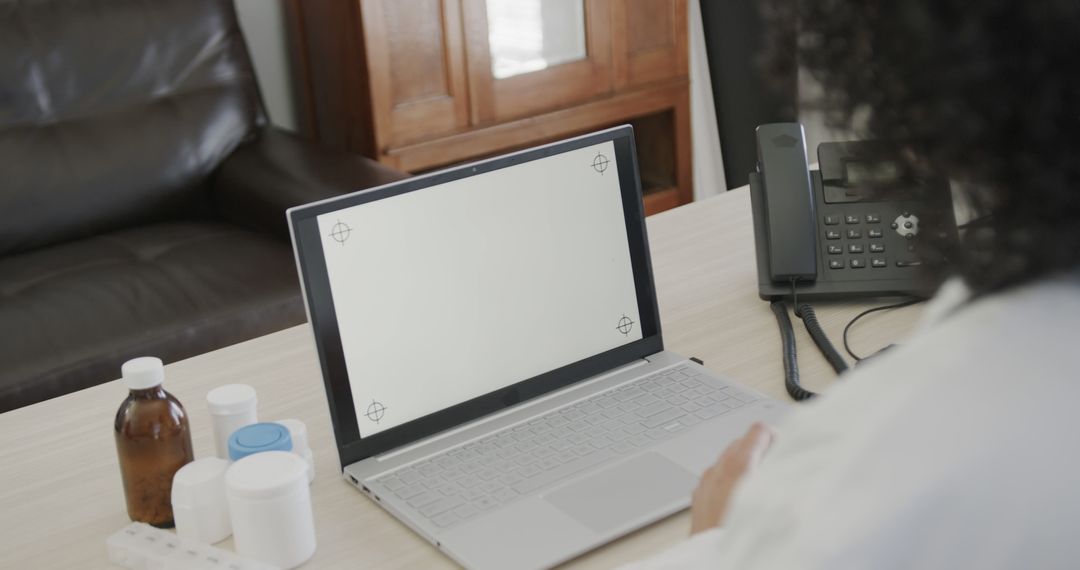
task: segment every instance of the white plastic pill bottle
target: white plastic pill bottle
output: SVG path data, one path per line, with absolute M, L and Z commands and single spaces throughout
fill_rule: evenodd
M 204 457 L 182 467 L 174 476 L 171 493 L 173 511 L 177 535 L 181 537 L 206 544 L 213 544 L 227 538 L 231 533 L 231 525 L 227 505 L 225 486 L 225 475 L 230 465 L 229 461 L 214 457 Z
M 207 393 L 206 399 L 208 408 L 211 415 L 217 456 L 222 459 L 229 460 L 228 438 L 237 429 L 257 422 L 257 397 L 254 388 L 245 384 L 228 384 L 216 388 Z
M 234 462 L 226 474 L 226 489 L 235 547 L 240 556 L 254 559 L 285 569 L 296 567 L 308 560 L 315 553 L 316 541 L 306 462 L 294 453 L 282 451 L 268 451 L 247 456 Z
M 283 425 L 289 430 L 293 446 L 293 452 L 306 461 L 308 465 L 308 477 L 309 485 L 313 480 L 315 475 L 313 453 L 309 445 L 307 434 L 306 425 L 301 420 L 291 419 L 278 420 L 276 423 Z

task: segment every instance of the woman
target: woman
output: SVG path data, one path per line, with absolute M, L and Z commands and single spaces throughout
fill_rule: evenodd
M 953 276 L 927 308 L 922 329 L 907 343 L 859 366 L 831 391 L 799 409 L 774 430 L 760 425 L 732 445 L 704 476 L 693 498 L 691 539 L 633 568 L 843 569 L 932 568 L 1080 568 L 1080 396 L 1080 66 L 1080 3 L 1075 0 L 810 0 L 801 5 L 776 1 L 766 11 L 775 29 L 800 28 L 799 61 L 825 86 L 829 108 L 852 128 L 854 116 L 867 138 L 891 141 L 903 149 L 911 168 L 943 172 L 981 218 L 948 253 Z M 767 58 L 774 69 L 791 71 L 791 62 L 773 53 Z

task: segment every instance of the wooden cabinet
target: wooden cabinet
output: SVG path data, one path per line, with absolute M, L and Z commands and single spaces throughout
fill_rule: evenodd
M 326 146 L 357 151 L 399 169 L 418 172 L 493 155 L 628 122 L 635 126 L 648 212 L 654 213 L 692 200 L 686 0 L 288 0 L 303 131 Z

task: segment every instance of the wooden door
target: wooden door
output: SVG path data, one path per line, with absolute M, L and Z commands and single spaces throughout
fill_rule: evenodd
M 612 92 L 611 43 L 611 0 L 463 0 L 463 8 L 472 124 L 485 125 L 538 114 L 574 105 Z M 498 46 L 492 46 L 492 38 L 515 30 L 498 30 L 499 22 L 490 21 L 489 15 L 504 7 L 516 10 L 533 10 L 530 16 L 503 19 L 521 28 L 523 37 L 544 33 L 543 12 L 560 8 L 576 12 L 578 19 L 549 18 L 556 32 L 580 34 L 581 54 L 566 60 L 553 60 L 550 65 L 539 56 L 539 69 L 500 70 Z
M 660 81 L 664 81 L 688 76 L 688 9 L 687 0 L 614 0 L 613 54 L 615 89 L 620 90 Z
M 462 39 L 461 0 L 361 0 L 362 27 L 370 82 L 372 119 L 375 125 L 377 153 L 384 157 L 388 149 L 466 128 L 469 123 L 469 112 Z

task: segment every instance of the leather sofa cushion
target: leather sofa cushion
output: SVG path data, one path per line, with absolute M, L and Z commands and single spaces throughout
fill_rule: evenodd
M 265 119 L 244 41 L 230 0 L 37 0 L 0 3 L 0 256 L 156 220 L 191 217 L 208 203 L 204 181 L 241 142 L 252 138 Z
M 129 229 L 11 257 L 0 258 L 0 364 L 0 412 L 118 378 L 122 362 L 134 356 L 153 355 L 171 362 L 305 321 L 290 246 L 270 236 L 215 222 L 185 222 L 159 224 Z

